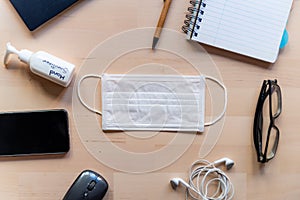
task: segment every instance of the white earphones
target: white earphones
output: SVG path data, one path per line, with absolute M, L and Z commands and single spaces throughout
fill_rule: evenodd
M 233 167 L 234 163 L 234 161 L 233 160 L 226 157 L 225 157 L 223 158 L 222 158 L 213 162 L 212 164 L 216 166 L 217 166 L 223 163 L 225 164 L 227 170 L 229 170 Z M 176 190 L 179 185 L 180 184 L 181 184 L 187 188 L 190 188 L 191 190 L 191 186 L 182 179 L 180 178 L 174 178 L 170 180 L 170 183 L 173 189 Z
M 234 161 L 228 158 L 222 158 L 211 163 L 205 160 L 200 160 L 193 163 L 191 167 L 190 173 L 189 184 L 182 179 L 177 177 L 170 180 L 171 186 L 175 191 L 180 184 L 187 188 L 187 194 L 197 199 L 193 194 L 188 191 L 191 190 L 198 195 L 202 197 L 202 199 L 219 199 L 217 200 L 225 199 L 230 200 L 233 196 L 234 190 L 232 185 L 229 179 L 224 172 L 220 169 L 215 167 L 223 163 L 225 164 L 227 170 L 231 169 L 234 165 Z M 214 193 L 216 194 L 221 194 L 218 196 L 207 197 L 207 192 L 209 185 L 217 181 L 220 187 L 218 187 L 219 192 Z M 197 177 L 197 184 L 198 188 L 194 186 L 193 179 Z M 209 180 L 205 180 L 212 176 L 216 177 Z M 199 166 L 196 169 L 195 166 Z
M 228 170 L 232 168 L 234 164 L 234 161 L 228 158 L 224 157 L 225 158 L 222 158 L 213 162 L 213 165 L 217 166 L 221 164 L 221 163 L 225 163 L 226 169 Z
M 190 188 L 191 190 L 191 186 L 182 179 L 180 178 L 174 178 L 170 180 L 170 183 L 173 189 L 176 190 L 179 185 L 180 184 L 184 185 L 186 188 Z

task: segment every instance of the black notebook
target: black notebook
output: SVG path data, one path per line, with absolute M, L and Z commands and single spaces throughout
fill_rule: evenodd
M 67 8 L 79 0 L 10 0 L 16 10 L 30 31 L 34 30 Z

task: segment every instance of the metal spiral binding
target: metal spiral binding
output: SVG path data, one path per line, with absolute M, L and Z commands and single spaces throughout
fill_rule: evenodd
M 186 14 L 186 19 L 184 20 L 184 24 L 182 27 L 183 32 L 187 34 L 193 32 L 195 28 L 196 29 L 199 29 L 200 27 L 199 23 L 202 21 L 202 17 L 204 13 L 204 11 L 200 9 L 203 7 L 206 7 L 206 3 L 203 2 L 203 0 L 191 0 L 190 3 L 192 6 L 187 8 L 188 14 Z M 196 34 L 198 33 L 194 33 Z M 194 35 L 196 36 L 198 35 Z

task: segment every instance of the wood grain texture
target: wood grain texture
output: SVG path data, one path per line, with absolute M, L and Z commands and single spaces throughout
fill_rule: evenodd
M 277 62 L 271 65 L 212 48 L 205 47 L 209 53 L 209 57 L 216 66 L 221 77 L 228 90 L 228 106 L 221 133 L 215 146 L 205 158 L 212 161 L 225 156 L 234 160 L 236 164 L 231 171 L 226 172 L 236 187 L 234 200 L 291 200 L 298 199 L 300 195 L 299 183 L 300 173 L 300 122 L 300 108 L 299 104 L 300 94 L 300 29 L 299 25 L 300 11 L 300 0 L 295 0 L 287 26 L 289 34 L 289 43 L 280 53 Z M 213 127 L 206 128 L 205 132 L 196 135 L 192 143 L 181 156 L 172 163 L 151 173 L 131 174 L 115 169 L 95 158 L 84 145 L 78 131 L 78 126 L 90 127 L 92 122 L 87 119 L 77 123 L 75 119 L 79 113 L 73 113 L 72 98 L 76 88 L 75 78 L 69 87 L 64 89 L 32 74 L 26 66 L 18 62 L 14 56 L 10 59 L 8 68 L 0 67 L 0 111 L 34 110 L 56 108 L 64 108 L 69 111 L 70 121 L 71 150 L 64 158 L 42 158 L 37 159 L 15 158 L 0 159 L 0 198 L 12 200 L 51 200 L 60 199 L 80 172 L 85 169 L 92 169 L 102 174 L 110 184 L 109 192 L 105 199 L 166 199 L 184 199 L 184 190 L 173 191 L 169 185 L 169 178 L 179 176 L 186 180 L 190 164 L 199 158 L 199 149 Z M 87 60 L 94 60 L 89 55 L 90 51 L 113 36 L 135 28 L 156 27 L 157 19 L 161 12 L 162 1 L 130 0 L 116 1 L 82 1 L 46 24 L 34 32 L 29 32 L 9 2 L 5 0 L 0 0 L 0 49 L 1 61 L 5 51 L 5 43 L 10 42 L 18 48 L 26 48 L 34 51 L 43 50 L 62 58 L 76 65 L 77 74 L 84 69 L 80 68 Z M 256 162 L 255 153 L 252 140 L 252 132 L 253 118 L 257 99 L 262 81 L 276 78 L 282 90 L 283 110 L 276 123 L 280 130 L 281 136 L 276 158 L 262 166 Z M 112 62 L 114 73 L 122 73 L 130 71 L 130 66 L 138 66 L 148 63 L 161 63 L 161 65 L 173 65 L 182 73 L 193 73 L 187 61 L 163 50 L 154 54 L 149 53 L 154 31 L 149 38 L 149 49 L 145 49 L 141 52 L 136 49 L 130 54 L 122 55 L 119 61 Z M 175 136 L 171 133 L 161 134 L 150 137 L 152 133 L 139 133 L 143 135 L 132 135 L 121 133 L 106 133 L 107 140 L 117 147 L 133 153 L 147 153 L 166 147 Z M 173 1 L 164 27 L 180 34 L 184 35 L 180 32 L 189 2 L 185 1 Z M 140 165 L 144 162 L 126 163 L 126 158 L 115 156 L 111 158 L 129 165 Z M 149 65 L 149 71 L 163 74 L 167 71 Z M 100 68 L 107 55 L 102 60 L 89 67 Z M 168 156 L 157 156 L 152 163 L 168 158 Z M 182 147 L 185 143 L 179 142 L 171 148 Z M 96 143 L 101 146 L 108 142 L 104 140 Z M 122 46 L 114 46 L 115 51 Z M 211 109 L 208 102 L 208 114 Z M 94 104 L 100 107 L 100 102 Z M 96 140 L 90 140 L 94 145 Z M 99 124 L 102 119 L 98 116 Z

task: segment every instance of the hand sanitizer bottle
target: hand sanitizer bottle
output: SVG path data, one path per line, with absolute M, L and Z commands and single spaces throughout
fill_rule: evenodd
M 37 51 L 39 52 L 34 53 L 26 49 L 18 50 L 9 43 L 7 43 L 6 53 L 4 59 L 4 63 L 6 67 L 7 61 L 10 54 L 16 54 L 22 62 L 29 64 L 31 71 L 36 74 L 40 76 L 56 83 L 62 86 L 67 87 L 70 83 L 76 67 L 72 64 L 54 56 L 42 51 Z

